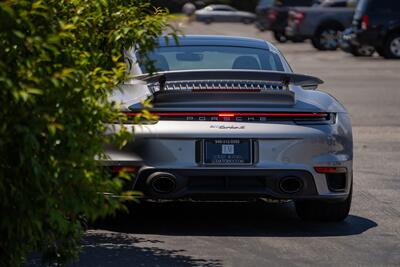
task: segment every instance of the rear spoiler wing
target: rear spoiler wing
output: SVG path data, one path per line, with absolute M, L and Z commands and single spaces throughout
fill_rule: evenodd
M 203 80 L 245 80 L 262 81 L 277 82 L 287 87 L 289 84 L 299 86 L 310 87 L 316 87 L 324 82 L 319 78 L 307 75 L 283 72 L 275 71 L 244 70 L 220 70 L 191 70 L 173 71 L 159 72 L 152 75 L 147 74 L 143 75 L 135 76 L 134 79 L 149 83 L 160 83 L 160 90 L 163 90 L 167 81 L 180 81 Z

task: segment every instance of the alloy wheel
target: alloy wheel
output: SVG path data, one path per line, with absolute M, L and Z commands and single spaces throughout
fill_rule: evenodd
M 375 48 L 370 46 L 362 46 L 358 48 L 358 53 L 362 56 L 372 56 L 374 54 L 375 50 Z
M 338 31 L 333 29 L 325 29 L 327 30 L 323 30 L 320 35 L 320 42 L 321 46 L 327 50 L 336 50 L 339 44 L 338 35 Z
M 392 54 L 396 57 L 400 57 L 400 37 L 396 37 L 398 38 L 394 38 L 390 44 L 390 50 Z

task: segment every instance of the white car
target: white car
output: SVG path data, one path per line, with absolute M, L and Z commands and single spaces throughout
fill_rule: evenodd
M 196 11 L 195 14 L 197 20 L 208 24 L 214 22 L 241 22 L 247 24 L 253 23 L 256 19 L 256 15 L 252 13 L 238 10 L 230 6 L 226 5 L 210 5 L 202 9 Z

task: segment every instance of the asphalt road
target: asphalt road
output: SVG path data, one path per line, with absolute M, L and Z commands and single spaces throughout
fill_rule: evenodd
M 71 266 L 299 266 L 400 266 L 400 61 L 390 61 L 379 58 L 356 58 L 341 52 L 319 52 L 313 49 L 309 43 L 299 44 L 276 44 L 297 72 L 318 76 L 327 82 L 319 89 L 329 92 L 339 99 L 350 111 L 354 123 L 355 181 L 353 203 L 350 216 L 342 223 L 323 224 L 302 222 L 296 216 L 292 204 L 250 203 L 173 203 L 131 208 L 131 213 L 100 223 L 87 232 L 82 259 Z M 213 24 L 209 26 L 193 23 L 182 29 L 187 34 L 215 34 L 249 36 L 273 41 L 269 34 L 258 32 L 254 27 L 237 24 Z

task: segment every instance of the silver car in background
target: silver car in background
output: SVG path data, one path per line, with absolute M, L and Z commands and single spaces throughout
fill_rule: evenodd
M 179 45 L 160 37 L 158 47 L 148 56 L 154 61 L 159 72 L 150 76 L 133 50 L 126 52 L 127 59 L 132 63 L 130 71 L 134 78 L 117 88 L 110 101 L 121 102 L 123 112 L 131 119 L 125 126 L 130 131 L 134 132 L 135 139 L 130 142 L 121 150 L 111 145 L 104 148 L 108 158 L 100 162 L 112 171 L 117 171 L 123 168 L 137 174 L 135 179 L 128 188 L 143 192 L 145 199 L 166 200 L 252 200 L 260 198 L 294 201 L 298 215 L 305 220 L 338 221 L 345 219 L 349 212 L 352 195 L 353 155 L 352 128 L 348 112 L 336 99 L 327 93 L 315 90 L 322 81 L 315 77 L 294 73 L 278 49 L 266 41 L 247 38 L 216 36 L 179 36 Z M 143 124 L 137 124 L 143 109 L 147 109 L 159 119 Z M 110 124 L 108 134 L 113 135 L 121 126 Z M 144 101 L 151 99 L 152 107 L 143 106 Z
M 238 10 L 228 5 L 209 5 L 195 12 L 195 16 L 197 20 L 208 24 L 214 22 L 241 22 L 247 24 L 253 23 L 256 19 L 255 14 L 248 12 Z

